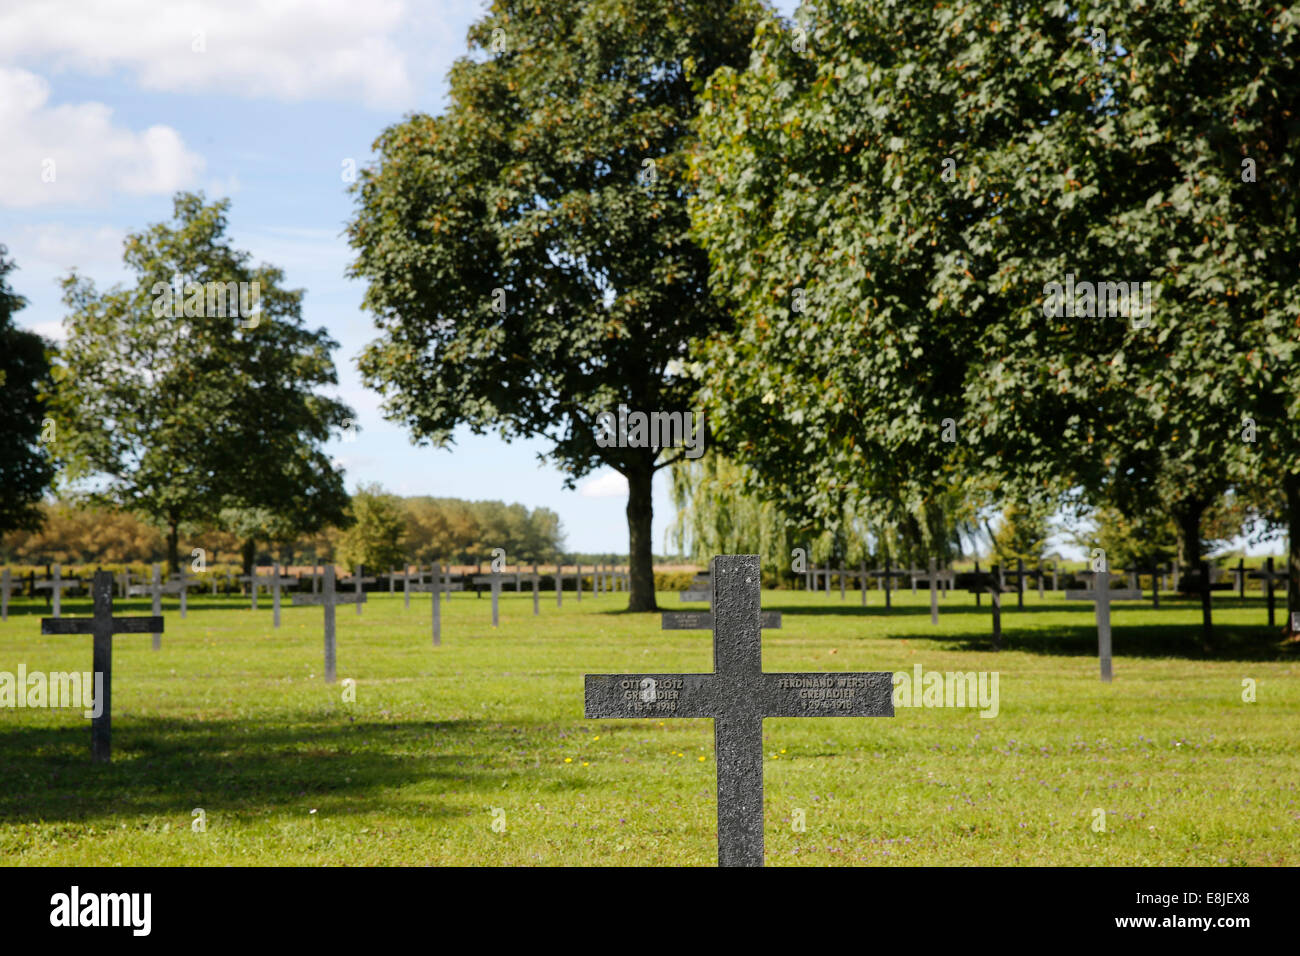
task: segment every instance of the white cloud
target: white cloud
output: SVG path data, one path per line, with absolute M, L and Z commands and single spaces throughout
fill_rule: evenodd
M 401 0 L 231 0 L 203 3 L 168 0 L 6 0 L 0 12 L 0 62 L 31 62 L 48 71 L 72 70 L 102 74 L 118 68 L 130 71 L 143 88 L 165 92 L 216 91 L 246 96 L 299 100 L 307 97 L 358 100 L 383 107 L 409 104 L 413 90 L 404 55 L 389 36 L 403 33 L 405 10 Z
M 43 266 L 54 272 L 62 274 L 74 268 L 84 273 L 103 267 L 111 268 L 120 266 L 124 232 L 108 226 L 84 227 L 55 223 L 45 223 L 23 227 L 12 247 L 22 250 L 25 267 Z
M 187 149 L 178 133 L 168 126 L 153 126 L 139 133 L 112 125 L 112 108 L 97 102 L 49 106 L 50 87 L 43 78 L 24 70 L 0 67 L 0 126 L 5 142 L 0 152 L 0 206 L 21 207 L 99 199 L 118 191 L 136 195 L 167 194 L 192 184 L 203 167 L 204 159 Z
M 613 470 L 609 470 L 584 482 L 578 489 L 580 496 L 590 498 L 626 497 L 628 493 L 628 486 L 626 478 L 621 474 Z

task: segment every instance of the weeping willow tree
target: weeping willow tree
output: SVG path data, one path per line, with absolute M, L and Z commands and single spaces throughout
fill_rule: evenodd
M 831 515 L 810 513 L 805 503 L 763 497 L 764 485 L 735 461 L 715 451 L 697 460 L 680 462 L 671 469 L 671 494 L 677 517 L 667 532 L 671 548 L 705 566 L 717 554 L 758 553 L 764 573 L 791 584 L 802 576 L 792 571 L 792 554 L 795 548 L 805 548 L 809 564 L 834 567 L 881 566 L 886 562 L 923 568 L 932 556 L 943 566 L 961 554 L 961 539 L 975 534 L 977 508 L 967 489 L 953 488 L 920 502 L 860 500 L 844 495 Z
M 666 533 L 675 550 L 706 566 L 713 556 L 720 554 L 760 554 L 763 573 L 789 579 L 790 574 L 790 551 L 801 544 L 788 516 L 776 502 L 763 501 L 747 490 L 746 476 L 739 465 L 716 451 L 695 460 L 684 460 L 671 468 L 671 493 L 677 517 Z

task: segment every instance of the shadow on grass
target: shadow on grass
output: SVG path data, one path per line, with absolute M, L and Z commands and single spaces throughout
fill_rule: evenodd
M 1118 657 L 1149 658 L 1172 658 L 1215 661 L 1278 661 L 1295 659 L 1300 648 L 1295 643 L 1282 640 L 1280 628 L 1231 626 L 1215 626 L 1213 647 L 1207 651 L 1202 645 L 1200 625 L 1147 624 L 1112 626 L 1113 654 Z M 1003 616 L 1002 649 L 1044 655 L 1097 657 L 1098 640 L 1096 626 L 1059 626 L 1019 631 Z M 986 652 L 993 648 L 991 630 L 980 633 L 935 635 L 934 639 L 961 649 Z M 898 634 L 899 638 L 916 639 L 916 634 Z
M 323 794 L 347 797 L 339 812 L 371 812 L 386 790 L 423 781 L 442 781 L 441 789 L 495 790 L 514 772 L 504 767 L 486 768 L 484 762 L 521 742 L 517 728 L 477 721 L 351 722 L 342 714 L 340 719 L 309 718 L 271 725 L 224 720 L 129 719 L 114 727 L 112 764 L 91 764 L 89 721 L 65 728 L 9 728 L 0 734 L 0 762 L 5 786 L 0 790 L 0 822 L 47 821 L 86 821 L 117 814 L 189 816 L 193 807 L 259 811 L 271 806 L 309 805 Z M 461 811 L 439 810 L 433 794 L 431 813 L 447 815 Z

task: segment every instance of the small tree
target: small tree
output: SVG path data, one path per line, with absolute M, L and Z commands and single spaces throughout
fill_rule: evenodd
M 406 541 L 407 515 L 400 499 L 386 492 L 377 484 L 359 486 L 346 511 L 352 525 L 340 536 L 336 557 L 337 561 L 346 567 L 361 565 L 384 571 L 407 564 Z
M 167 529 L 167 567 L 177 569 L 180 527 L 212 520 L 221 512 L 269 512 L 275 521 L 304 532 L 341 519 L 346 498 L 341 478 L 320 447 L 332 432 L 354 415 L 348 407 L 314 391 L 338 383 L 330 353 L 336 346 L 323 329 L 309 330 L 301 320 L 302 290 L 284 289 L 282 271 L 267 265 L 252 267 L 248 254 L 232 248 L 224 238 L 228 200 L 205 205 L 202 195 L 181 193 L 174 200 L 174 220 L 126 237 L 124 261 L 138 275 L 135 285 L 99 293 L 91 282 L 72 273 L 64 282 L 66 344 L 60 354 L 51 406 L 61 430 L 55 451 L 67 467 L 66 476 L 87 498 L 133 510 Z

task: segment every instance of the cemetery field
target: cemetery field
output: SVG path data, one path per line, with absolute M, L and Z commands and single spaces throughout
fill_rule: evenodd
M 659 616 L 626 614 L 627 594 L 566 596 L 562 610 L 545 591 L 537 618 L 528 592 L 502 595 L 501 627 L 491 629 L 489 599 L 457 593 L 444 607 L 441 647 L 431 647 L 430 597 L 371 593 L 360 618 L 349 604 L 338 607 L 338 685 L 322 681 L 322 610 L 285 605 L 282 628 L 273 631 L 268 599 L 252 612 L 246 598 L 192 596 L 186 620 L 165 600 L 166 630 L 156 653 L 146 633 L 113 637 L 113 764 L 91 765 L 88 722 L 78 710 L 0 708 L 0 863 L 40 865 L 714 865 L 717 852 L 712 721 L 688 719 L 584 720 L 583 674 L 711 671 L 713 639 L 708 631 L 660 631 Z M 764 721 L 767 865 L 1300 865 L 1300 653 L 1266 628 L 1263 598 L 1215 594 L 1219 646 L 1207 653 L 1199 644 L 1200 603 L 1163 596 L 1162 607 L 1114 605 L 1115 682 L 1099 682 L 1093 605 L 1029 593 L 1023 612 L 1004 598 L 1004 650 L 992 652 L 988 607 L 957 591 L 941 602 L 940 625 L 930 626 L 927 594 L 899 591 L 889 612 L 875 590 L 863 610 L 856 595 L 764 591 L 763 607 L 783 612 L 783 628 L 762 632 L 767 671 L 996 671 L 998 713 L 986 719 L 975 709 L 901 707 L 888 718 L 783 718 Z M 90 636 L 40 636 L 44 602 L 16 600 L 0 630 L 0 671 L 85 671 L 91 668 Z M 148 614 L 148 599 L 117 600 L 115 614 Z M 89 600 L 68 598 L 63 614 L 89 614 Z M 702 608 L 661 592 L 664 610 Z M 1255 702 L 1243 701 L 1244 680 L 1254 681 Z M 355 680 L 355 701 L 345 700 L 344 679 Z M 207 831 L 190 826 L 201 807 Z

